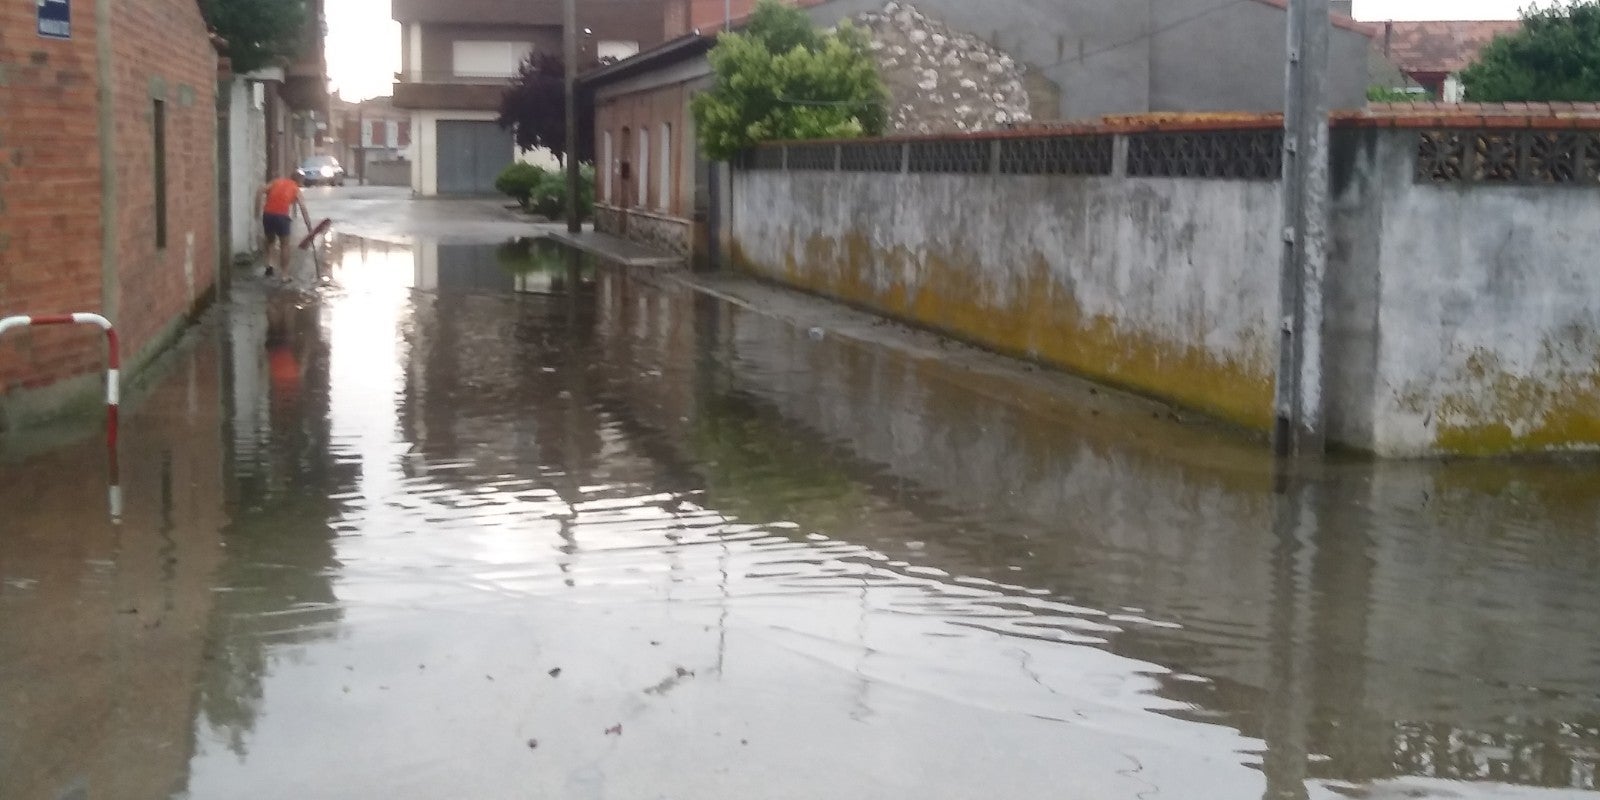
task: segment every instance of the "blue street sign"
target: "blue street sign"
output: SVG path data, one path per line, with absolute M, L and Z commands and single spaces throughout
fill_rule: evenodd
M 71 39 L 70 0 L 37 0 L 37 34 L 42 37 L 60 39 Z

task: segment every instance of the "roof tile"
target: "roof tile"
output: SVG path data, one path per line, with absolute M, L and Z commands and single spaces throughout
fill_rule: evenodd
M 1459 72 L 1475 61 L 1495 37 L 1517 31 L 1521 24 L 1519 20 L 1459 21 L 1395 21 L 1378 24 L 1374 47 L 1386 48 L 1386 54 L 1401 70 L 1411 73 L 1453 74 Z

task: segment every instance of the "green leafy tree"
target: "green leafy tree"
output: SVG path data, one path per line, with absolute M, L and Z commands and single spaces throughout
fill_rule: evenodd
M 712 159 L 728 160 L 742 150 L 763 141 L 846 138 L 881 134 L 888 120 L 885 105 L 887 93 L 869 51 L 866 35 L 846 22 L 833 32 L 818 31 L 803 13 L 776 0 L 759 0 L 744 31 L 722 34 L 708 57 L 715 75 L 714 88 L 693 98 L 692 108 L 703 152 Z
M 235 73 L 243 74 L 278 65 L 300 53 L 302 49 L 311 45 L 306 36 L 307 10 L 302 0 L 201 0 L 200 7 L 209 26 L 227 42 L 227 54 Z
M 1516 32 L 1498 37 L 1484 51 L 1480 59 L 1461 74 L 1468 100 L 1479 102 L 1536 101 L 1600 101 L 1600 0 L 1580 0 L 1569 5 L 1535 6 L 1524 12 L 1522 27 Z

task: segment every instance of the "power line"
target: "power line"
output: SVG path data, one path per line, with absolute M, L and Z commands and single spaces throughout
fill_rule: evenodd
M 1231 0 L 1224 4 L 1206 9 L 1163 25 L 1126 40 L 1098 49 L 1080 53 L 1070 58 L 1064 58 L 1053 63 L 1034 65 L 1042 69 L 1058 66 L 1074 61 L 1083 61 L 1093 57 L 1133 45 L 1199 20 L 1205 17 L 1254 0 Z

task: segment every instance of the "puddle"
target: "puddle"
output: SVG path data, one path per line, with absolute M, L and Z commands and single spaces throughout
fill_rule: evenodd
M 337 236 L 325 246 L 326 281 L 301 273 L 286 287 L 250 281 L 129 417 L 123 451 L 127 519 L 119 529 L 104 522 L 104 473 L 92 441 L 0 464 L 0 785 L 20 797 L 92 796 L 881 797 L 1150 797 L 1590 797 L 1600 750 L 1600 541 L 1600 476 L 1558 464 L 1336 465 L 1317 481 L 1277 491 L 1270 463 L 1255 446 L 1127 412 L 1065 403 L 1035 381 L 1008 382 L 780 322 L 673 287 L 648 286 L 532 242 L 401 243 Z

